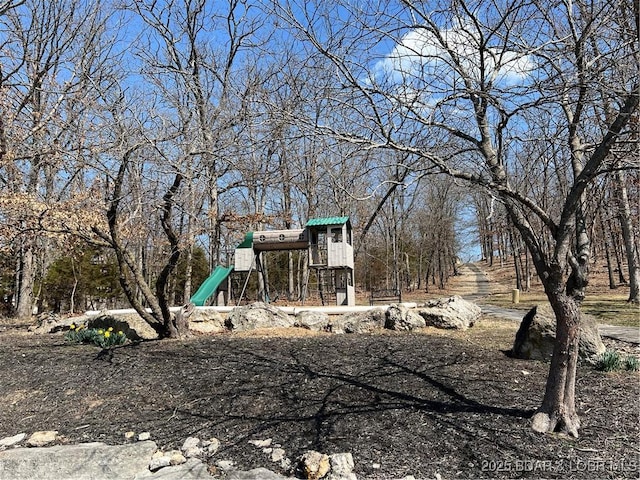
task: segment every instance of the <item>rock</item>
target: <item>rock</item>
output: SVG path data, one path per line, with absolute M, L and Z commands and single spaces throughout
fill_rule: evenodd
M 80 480 L 95 479 L 124 479 L 143 478 L 144 472 L 151 475 L 148 470 L 149 460 L 158 446 L 153 442 L 139 442 L 131 444 L 111 446 L 95 442 L 76 445 L 59 445 L 43 448 L 15 448 L 0 452 L 0 478 L 16 480 L 51 479 Z
M 311 450 L 304 453 L 300 458 L 298 464 L 298 468 L 301 474 L 308 480 L 317 480 L 324 477 L 330 471 L 330 464 L 329 457 L 325 454 Z
M 211 309 L 196 309 L 189 319 L 189 329 L 196 332 L 205 334 L 216 333 L 220 333 L 226 330 L 224 318 L 219 312 Z
M 385 324 L 385 311 L 381 308 L 377 308 L 369 311 L 347 314 L 340 317 L 336 320 L 332 320 L 329 327 L 330 331 L 334 333 L 369 333 L 374 331 L 383 329 Z
M 26 442 L 28 446 L 35 447 L 40 447 L 52 443 L 56 440 L 58 431 L 37 431 L 32 434 Z
M 202 443 L 203 448 L 205 448 L 208 455 L 212 455 L 216 453 L 220 447 L 220 441 L 216 438 L 212 438 L 208 441 L 206 441 Z
M 302 311 L 296 314 L 294 326 L 314 331 L 327 331 L 329 326 L 329 317 L 326 313 L 314 311 Z
M 168 458 L 169 457 L 171 467 L 172 466 L 174 466 L 183 464 L 187 462 L 187 458 L 179 451 L 175 450 L 167 453 Z
M 357 480 L 356 475 L 352 471 L 355 465 L 352 455 L 348 453 L 340 453 L 329 455 L 330 467 L 330 473 L 327 477 L 327 480 Z
M 162 468 L 167 467 L 171 465 L 171 459 L 167 456 L 163 455 L 158 457 L 152 458 L 149 464 L 149 470 L 154 472 Z
M 550 360 L 555 340 L 556 322 L 555 315 L 549 304 L 535 306 L 525 315 L 516 334 L 514 344 L 510 353 L 514 358 L 541 360 Z M 579 347 L 579 358 L 588 363 L 595 363 L 597 359 L 606 349 L 601 339 L 595 318 L 587 314 L 583 314 L 579 330 L 580 334 Z
M 25 433 L 21 433 L 10 437 L 6 437 L 2 439 L 0 439 L 0 447 L 7 447 L 15 445 L 21 442 L 26 438 L 26 434 Z
M 225 326 L 229 329 L 235 331 L 245 331 L 259 328 L 292 327 L 294 323 L 290 316 L 275 307 L 265 303 L 258 302 L 249 305 L 236 307 L 229 313 L 225 322 Z
M 212 478 L 208 472 L 208 465 L 196 459 L 189 459 L 181 465 L 170 466 L 166 468 L 162 468 L 154 472 L 147 470 L 139 473 L 132 477 L 91 477 L 94 478 L 112 478 L 116 479 L 125 478 L 129 478 L 137 480 L 203 480 Z M 82 480 L 87 480 L 87 477 L 83 477 Z
M 86 324 L 88 317 L 61 317 L 52 313 L 43 313 L 37 317 L 37 324 L 29 326 L 28 331 L 33 333 L 40 334 L 56 333 L 57 332 L 69 330 L 70 326 L 73 325 L 77 326 Z
M 206 321 L 197 323 L 189 323 L 189 330 L 201 334 L 210 334 L 221 333 L 227 330 L 224 324 L 224 319 L 219 323 Z
M 158 335 L 153 328 L 136 313 L 120 314 L 109 314 L 105 312 L 95 317 L 88 319 L 87 328 L 106 329 L 113 327 L 114 331 L 122 331 L 129 340 L 138 341 L 142 339 L 149 340 L 158 338 Z
M 385 323 L 384 327 L 387 329 L 396 330 L 401 330 L 410 331 L 416 328 L 426 327 L 426 323 L 423 317 L 411 310 L 401 305 L 392 305 L 385 311 Z
M 183 443 L 181 450 L 185 451 L 186 450 L 192 448 L 196 448 L 200 446 L 200 439 L 196 437 L 188 437 Z
M 207 465 L 196 459 L 190 459 L 185 463 L 183 464 L 160 469 L 155 472 L 147 471 L 134 477 L 135 480 L 203 480 L 212 478 L 208 472 L 208 468 Z
M 135 432 L 131 431 L 127 431 L 129 432 L 125 432 L 124 437 L 126 441 L 130 441 L 130 440 L 134 439 L 135 435 Z
M 148 432 L 143 432 L 138 435 L 138 441 L 145 441 L 150 439 L 151 438 L 151 434 Z
M 270 447 L 272 443 L 272 438 L 267 438 L 269 439 L 261 440 L 249 440 L 248 443 L 255 446 L 259 448 L 263 448 Z
M 332 473 L 330 473 L 326 476 L 326 480 L 358 480 L 356 474 L 352 472 L 344 475 L 336 475 Z
M 425 321 L 426 326 L 432 326 L 437 328 L 450 329 L 466 329 L 472 326 L 481 317 L 481 308 L 473 302 L 470 302 L 456 295 L 451 297 L 437 299 L 428 302 L 422 307 L 418 309 L 418 313 Z
M 232 470 L 234 467 L 234 462 L 230 460 L 220 460 L 216 462 L 216 465 L 223 470 L 228 471 L 228 470 Z
M 225 476 L 226 480 L 288 480 L 290 477 L 285 477 L 281 475 L 271 471 L 265 468 L 258 468 L 247 471 L 231 471 Z
M 198 458 L 202 456 L 204 452 L 203 448 L 197 447 L 189 447 L 191 448 L 183 449 L 183 453 L 186 458 Z
M 273 448 L 271 452 L 271 461 L 274 462 L 280 462 L 284 460 L 286 456 L 286 453 L 284 449 L 280 448 Z

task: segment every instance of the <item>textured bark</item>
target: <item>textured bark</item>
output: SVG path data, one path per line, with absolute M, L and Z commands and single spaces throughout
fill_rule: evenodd
M 635 304 L 640 304 L 640 264 L 634 231 L 630 205 L 623 171 L 616 171 L 616 182 L 617 198 L 619 210 L 619 218 L 623 237 L 627 260 L 630 291 L 628 301 Z
M 179 189 L 183 178 L 181 174 L 176 174 L 173 183 L 163 198 L 161 224 L 171 248 L 169 257 L 167 262 L 162 269 L 156 281 L 156 295 L 158 304 L 161 311 L 163 322 L 165 326 L 165 334 L 170 338 L 174 338 L 182 336 L 185 333 L 180 331 L 183 325 L 178 325 L 173 319 L 169 309 L 169 301 L 167 293 L 170 275 L 174 270 L 180 258 L 181 252 L 178 237 L 175 232 L 172 223 L 172 212 L 176 193 Z
M 136 311 L 156 332 L 160 338 L 168 337 L 167 324 L 163 318 L 163 312 L 154 293 L 145 280 L 143 272 L 136 261 L 125 248 L 120 236 L 118 221 L 120 202 L 122 198 L 122 189 L 131 156 L 134 150 L 130 150 L 125 153 L 114 181 L 112 196 L 107 213 L 107 220 L 109 229 L 108 233 L 94 227 L 94 232 L 101 238 L 106 241 L 115 253 L 119 270 L 119 282 L 130 304 Z M 138 297 L 137 290 L 148 305 L 151 312 L 147 310 Z
M 171 320 L 172 325 L 172 329 L 175 333 L 175 338 L 186 338 L 192 336 L 191 332 L 189 329 L 189 319 L 195 310 L 195 304 L 189 303 L 182 306 L 181 308 Z
M 27 319 L 31 317 L 33 312 L 34 288 L 35 268 L 35 255 L 32 246 L 26 246 L 21 253 L 19 279 L 19 291 L 16 309 L 16 317 L 22 319 Z
M 580 315 L 579 307 L 574 299 L 556 290 L 548 294 L 549 299 L 556 316 L 556 339 L 543 401 L 541 406 L 532 419 L 532 428 L 539 432 L 553 432 L 560 431 L 577 438 L 580 423 L 575 406 L 575 391 L 576 369 L 578 357 L 578 350 Z

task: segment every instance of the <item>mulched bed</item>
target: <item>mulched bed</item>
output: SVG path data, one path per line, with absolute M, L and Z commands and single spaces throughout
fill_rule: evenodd
M 391 479 L 411 475 L 417 478 L 520 478 L 638 478 L 640 426 L 639 420 L 640 381 L 637 373 L 602 374 L 586 366 L 580 367 L 578 389 L 579 409 L 583 423 L 578 440 L 559 435 L 539 435 L 530 430 L 529 418 L 541 402 L 548 365 L 541 362 L 514 360 L 497 351 L 452 336 L 416 334 L 330 335 L 295 338 L 249 338 L 231 334 L 198 337 L 182 341 L 154 341 L 103 351 L 93 346 L 65 344 L 62 335 L 30 335 L 8 331 L 0 334 L 0 438 L 40 430 L 58 430 L 66 443 L 97 441 L 121 445 L 126 431 L 148 431 L 162 449 L 179 448 L 186 437 L 218 438 L 223 446 L 210 461 L 232 460 L 243 470 L 262 466 L 277 471 L 279 467 L 247 440 L 273 438 L 292 459 L 310 448 L 325 453 L 352 452 L 358 479 Z

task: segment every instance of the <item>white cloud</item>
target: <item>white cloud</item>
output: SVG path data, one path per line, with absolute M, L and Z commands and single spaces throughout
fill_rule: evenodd
M 484 66 L 484 78 L 490 78 L 502 87 L 519 85 L 528 77 L 534 66 L 527 56 L 516 52 L 490 48 L 484 51 L 484 59 L 480 55 L 477 39 L 470 34 L 471 28 L 459 28 L 440 31 L 441 38 L 437 38 L 432 32 L 425 28 L 415 29 L 406 34 L 402 39 L 384 59 L 377 62 L 373 69 L 374 78 L 378 80 L 384 79 L 396 83 L 410 84 L 421 83 L 436 86 L 440 89 L 452 88 L 463 76 L 479 83 Z

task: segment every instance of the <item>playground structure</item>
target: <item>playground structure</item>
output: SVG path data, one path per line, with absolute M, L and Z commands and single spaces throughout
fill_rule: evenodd
M 354 269 L 354 260 L 351 224 L 347 216 L 310 219 L 303 229 L 275 230 L 248 232 L 243 240 L 235 249 L 233 266 L 217 266 L 191 298 L 191 302 L 198 306 L 204 306 L 212 299 L 226 305 L 229 301 L 231 288 L 230 275 L 234 272 L 246 275 L 242 290 L 238 299 L 238 304 L 245 295 L 252 271 L 264 272 L 262 256 L 265 252 L 278 251 L 307 250 L 307 269 L 303 285 L 302 302 L 306 298 L 312 272 L 323 306 L 326 297 L 335 296 L 336 305 L 355 306 Z M 269 303 L 268 285 L 264 285 L 261 291 L 261 300 Z

